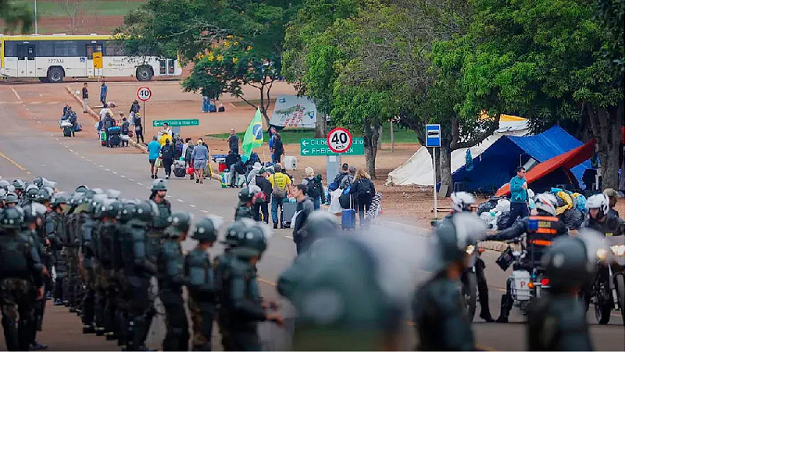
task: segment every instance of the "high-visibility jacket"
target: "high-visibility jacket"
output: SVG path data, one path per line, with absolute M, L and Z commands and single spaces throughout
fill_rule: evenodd
M 541 215 L 533 215 L 528 218 L 528 227 L 526 232 L 528 257 L 535 263 L 539 262 L 546 249 L 551 245 L 553 240 L 557 237 L 568 233 L 568 229 L 557 217 Z

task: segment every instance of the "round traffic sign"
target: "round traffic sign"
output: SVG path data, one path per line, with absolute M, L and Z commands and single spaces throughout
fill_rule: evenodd
M 152 92 L 149 87 L 140 87 L 137 92 L 137 98 L 142 101 L 146 101 L 150 99 L 152 95 Z
M 329 149 L 335 153 L 344 153 L 349 150 L 352 144 L 352 137 L 349 131 L 343 128 L 335 128 L 330 131 L 327 137 L 327 142 Z

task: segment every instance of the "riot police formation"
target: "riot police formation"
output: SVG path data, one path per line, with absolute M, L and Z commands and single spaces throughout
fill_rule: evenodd
M 125 351 L 147 351 L 146 341 L 155 315 L 163 314 L 167 332 L 161 347 L 165 351 L 212 351 L 212 332 L 215 322 L 220 332 L 223 350 L 260 351 L 259 324 L 269 321 L 284 325 L 285 318 L 275 302 L 264 301 L 259 293 L 257 264 L 268 249 L 272 230 L 250 217 L 256 191 L 247 187 L 240 191 L 236 220 L 224 231 L 221 217 L 209 216 L 196 219 L 186 212 L 173 212 L 166 197 L 167 181 L 154 179 L 149 200 L 123 199 L 118 191 L 78 186 L 74 192 L 57 191 L 53 182 L 38 177 L 34 182 L 0 180 L 0 308 L 6 347 L 17 352 L 48 348 L 37 341 L 37 332 L 43 329 L 46 301 L 52 298 L 54 306 L 64 306 L 81 317 L 83 332 L 114 341 Z M 413 284 L 403 289 L 408 299 L 386 284 L 380 274 L 387 272 L 384 255 L 354 233 L 338 232 L 339 224 L 328 212 L 311 213 L 304 228 L 308 246 L 278 278 L 277 291 L 293 305 L 293 350 L 400 350 L 406 317 L 412 319 L 418 338 L 418 350 L 438 351 L 475 350 L 475 339 L 460 303 L 461 276 L 476 264 L 478 242 L 486 239 L 486 225 L 466 208 L 454 212 L 435 228 L 429 244 L 435 255 L 427 259 L 429 278 L 412 292 Z M 534 260 L 550 274 L 552 293 L 529 304 L 527 337 L 529 350 L 591 350 L 580 292 L 596 274 L 595 250 L 599 243 L 590 235 L 554 239 L 563 233 L 548 207 L 551 198 L 536 198 L 537 212 L 502 236 L 529 233 L 530 242 L 548 240 Z M 216 257 L 211 252 L 221 232 L 223 249 Z M 509 308 L 504 304 L 500 319 L 507 319 Z M 529 228 L 533 218 L 539 225 L 535 231 Z M 348 277 L 341 276 L 341 267 L 348 267 Z

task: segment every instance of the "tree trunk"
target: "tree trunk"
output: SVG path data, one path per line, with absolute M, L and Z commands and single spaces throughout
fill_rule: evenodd
M 382 139 L 383 127 L 382 122 L 377 129 L 377 133 L 378 137 L 376 147 L 377 150 L 381 150 L 382 146 Z
M 380 120 L 373 118 L 366 118 L 364 128 L 364 143 L 365 147 L 366 169 L 372 179 L 376 179 L 376 168 L 375 170 L 378 143 L 380 136 Z
M 437 154 L 439 161 L 439 173 L 440 171 L 439 179 L 441 183 L 439 189 L 443 191 L 444 195 L 448 195 L 452 192 L 453 186 L 451 168 L 451 157 L 450 144 L 449 140 L 443 140 L 443 146 L 437 150 Z
M 315 120 L 315 138 L 327 138 L 327 132 L 326 113 L 321 111 L 317 109 Z
M 600 159 L 601 166 L 600 171 L 602 178 L 603 188 L 609 188 L 618 189 L 620 164 L 619 155 L 619 146 L 621 141 L 622 111 L 617 105 L 612 107 L 602 108 L 590 107 L 590 115 L 593 133 L 597 141 L 597 153 Z

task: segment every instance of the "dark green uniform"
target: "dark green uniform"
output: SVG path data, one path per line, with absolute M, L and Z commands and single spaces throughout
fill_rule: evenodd
M 28 285 L 28 295 L 33 308 L 33 313 L 34 325 L 31 330 L 31 343 L 35 342 L 37 332 L 42 330 L 44 310 L 46 301 L 45 297 L 38 298 L 37 292 L 38 286 Z M 20 236 L 29 241 L 30 245 L 35 249 L 40 258 L 41 264 L 39 268 L 40 274 L 46 267 L 46 257 L 40 256 L 46 254 L 45 247 L 39 236 L 38 231 L 32 230 L 26 228 L 20 232 Z M 45 286 L 46 277 L 42 275 L 42 286 Z
M 64 254 L 66 265 L 66 275 L 64 279 L 64 300 L 71 312 L 77 312 L 79 305 L 78 297 L 81 285 L 79 255 L 80 236 L 78 222 L 79 217 L 75 210 L 77 205 L 73 202 L 64 220 L 64 232 L 66 236 L 64 243 Z
M 589 336 L 585 313 L 585 306 L 583 300 L 577 295 L 560 293 L 552 295 L 546 295 L 540 298 L 535 298 L 528 304 L 528 350 L 533 351 L 592 351 L 593 347 Z
M 28 351 L 33 340 L 36 327 L 33 314 L 33 304 L 31 296 L 31 290 L 35 290 L 43 285 L 41 270 L 43 266 L 37 249 L 15 229 L 3 229 L 0 235 L 0 309 L 6 345 L 9 351 Z M 2 217 L 7 217 L 6 210 Z
M 249 257 L 241 257 L 233 256 L 228 258 L 221 273 L 220 286 L 219 324 L 223 339 L 222 343 L 225 351 L 257 351 L 261 350 L 258 332 L 258 323 L 267 320 L 266 313 L 262 306 L 257 281 L 257 269 L 249 263 Z
M 475 349 L 474 337 L 471 328 L 465 320 L 459 303 L 460 291 L 459 281 L 451 281 L 442 273 L 422 285 L 415 293 L 412 305 L 412 312 L 419 338 L 418 350 L 429 351 L 470 351 Z
M 157 259 L 157 274 L 159 290 L 159 297 L 165 309 L 166 315 L 166 325 L 167 331 L 163 346 L 163 351 L 188 351 L 189 329 L 183 298 L 184 270 L 184 258 L 179 240 L 175 238 L 165 238 L 160 248 Z
M 212 347 L 211 340 L 213 325 L 217 306 L 216 302 L 214 278 L 214 268 L 207 251 L 195 248 L 186 255 L 184 266 L 186 284 L 189 295 L 189 308 L 191 313 L 193 329 L 192 351 L 210 351 Z
M 109 340 L 113 339 L 117 329 L 116 320 L 116 310 L 118 306 L 119 290 L 119 280 L 116 271 L 121 266 L 121 256 L 115 242 L 117 223 L 109 218 L 99 224 L 96 233 L 96 250 L 98 257 L 97 275 L 99 287 L 98 296 L 101 300 L 97 304 L 95 315 L 98 326 L 102 328 L 106 336 L 110 336 Z
M 234 220 L 238 220 L 244 218 L 254 219 L 254 216 L 252 207 L 243 202 L 239 202 L 235 211 L 235 215 Z
M 126 328 L 125 332 L 126 340 L 126 350 L 140 350 L 144 348 L 148 330 L 147 315 L 152 308 L 152 299 L 150 293 L 150 279 L 156 272 L 156 267 L 153 261 L 148 256 L 146 231 L 147 223 L 135 217 L 126 224 L 120 237 L 122 254 L 124 263 L 124 280 L 126 288 Z
M 64 280 L 67 274 L 67 269 L 65 249 L 66 231 L 64 214 L 53 210 L 47 213 L 45 217 L 45 229 L 47 238 L 50 243 L 50 248 L 54 257 L 55 276 L 53 292 L 53 297 L 58 304 L 62 304 L 65 300 L 64 295 Z

